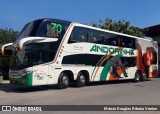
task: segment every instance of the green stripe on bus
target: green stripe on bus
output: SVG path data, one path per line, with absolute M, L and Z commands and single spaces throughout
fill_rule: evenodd
M 32 86 L 32 73 L 31 73 L 27 75 L 27 86 Z
M 99 64 L 106 56 L 107 55 L 109 54 L 105 54 L 97 63 L 96 66 L 95 66 L 91 76 L 91 80 L 93 76 L 95 70 Z
M 102 81 L 106 80 L 108 73 L 111 67 L 110 62 L 107 62 L 104 67 L 103 69 L 100 77 L 100 81 Z

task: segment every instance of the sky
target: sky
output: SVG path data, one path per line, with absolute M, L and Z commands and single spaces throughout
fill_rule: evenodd
M 12 28 L 16 30 L 20 31 L 24 25 L 31 21 L 42 18 L 52 18 L 66 20 L 75 22 L 91 24 L 89 23 L 93 22 L 98 22 L 98 20 L 105 20 L 106 18 L 110 18 L 115 21 L 121 20 L 130 21 L 131 25 L 143 28 L 151 26 L 160 24 L 160 0 L 0 0 L 0 28 Z

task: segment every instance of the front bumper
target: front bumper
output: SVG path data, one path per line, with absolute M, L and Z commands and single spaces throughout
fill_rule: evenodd
M 29 74 L 28 74 L 19 78 L 15 78 L 10 76 L 9 79 L 11 84 L 16 84 L 26 86 L 32 86 L 32 73 L 31 73 Z

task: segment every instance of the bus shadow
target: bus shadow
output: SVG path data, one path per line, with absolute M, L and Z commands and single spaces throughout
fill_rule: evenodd
M 129 83 L 133 83 L 129 80 L 115 80 L 113 81 L 107 81 L 97 82 L 93 82 L 90 84 L 88 85 L 90 86 L 99 85 L 112 84 L 116 84 Z
M 112 84 L 116 84 L 129 83 L 133 83 L 133 81 L 129 80 L 115 80 L 113 81 L 101 81 L 91 82 L 86 84 L 86 87 L 91 86 L 103 85 Z M 72 88 L 78 88 L 74 85 L 69 86 Z
M 134 82 L 133 80 L 129 79 L 127 80 L 119 80 L 107 81 L 103 81 L 91 82 L 86 85 L 87 87 L 90 86 L 94 86 L 105 85 L 109 84 L 110 85 L 117 84 L 115 85 L 120 84 L 126 83 L 124 84 L 130 84 L 135 83 L 136 84 L 143 83 L 141 81 L 139 82 Z M 72 88 L 78 88 L 74 85 L 69 86 Z M 149 79 L 143 82 L 149 81 L 152 81 Z
M 58 86 L 54 85 L 46 85 L 40 86 L 28 87 L 17 85 L 12 84 L 8 83 L 3 83 L 5 84 L 0 84 L 0 91 L 3 91 L 9 93 L 7 92 L 20 93 L 24 93 L 33 92 L 40 91 L 55 90 L 59 90 L 57 91 L 61 90 L 62 92 L 62 89 L 59 89 Z M 124 83 L 129 84 L 134 82 L 131 80 L 123 80 L 119 81 L 119 80 L 117 81 L 109 81 L 95 82 L 91 82 L 86 85 L 86 87 L 93 86 L 97 86 L 111 84 L 109 85 L 114 84 L 122 84 Z M 80 89 L 74 85 L 76 84 L 72 84 L 68 87 L 71 88 L 75 88 Z M 150 81 L 149 79 L 148 81 Z
M 3 91 L 9 93 L 9 92 L 18 93 L 32 92 L 41 91 L 52 90 L 50 89 L 55 90 L 61 90 L 55 85 L 48 85 L 40 86 L 28 87 L 17 85 L 6 83 L 8 84 L 0 84 L 0 91 Z

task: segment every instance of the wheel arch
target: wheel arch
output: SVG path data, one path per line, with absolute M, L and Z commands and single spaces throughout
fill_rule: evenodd
M 74 75 L 72 71 L 70 70 L 65 70 L 60 73 L 61 74 L 63 73 L 67 74 L 68 77 L 70 81 L 74 81 Z M 60 76 L 60 75 L 59 74 L 59 76 Z

